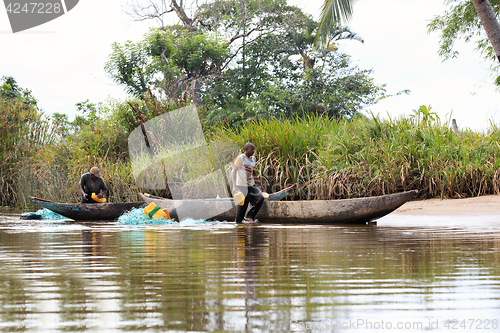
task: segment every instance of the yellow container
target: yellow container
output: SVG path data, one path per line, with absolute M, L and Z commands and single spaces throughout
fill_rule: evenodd
M 262 194 L 265 200 L 268 200 L 269 196 L 270 195 L 266 192 L 262 192 Z
M 144 208 L 144 214 L 148 216 L 149 218 L 158 219 L 164 218 L 167 219 L 171 219 L 169 213 L 167 209 L 162 209 L 154 203 L 150 203 L 149 205 Z
M 103 196 L 103 198 L 98 198 L 96 194 L 94 193 L 92 193 L 91 198 L 96 201 L 100 203 L 102 203 L 106 202 L 106 200 Z
M 245 196 L 244 195 L 241 191 L 237 191 L 233 196 L 235 201 L 238 205 L 243 206 L 245 200 Z

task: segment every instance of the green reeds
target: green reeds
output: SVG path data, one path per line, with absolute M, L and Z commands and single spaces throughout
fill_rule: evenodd
M 0 98 L 0 124 L 1 128 L 0 133 L 0 205 L 14 205 L 18 200 L 19 189 L 18 191 L 16 181 L 23 165 L 21 162 L 29 158 L 33 152 L 40 150 L 46 145 L 52 144 L 52 138 L 51 134 L 52 128 L 48 121 L 40 110 L 35 105 L 27 103 L 21 99 L 9 98 Z
M 217 140 L 234 142 L 242 146 L 247 141 L 252 141 L 257 147 L 261 173 L 272 191 L 294 183 L 299 186 L 295 199 L 328 199 L 380 195 L 414 189 L 418 189 L 422 198 L 441 197 L 464 197 L 488 194 L 500 194 L 500 163 L 498 159 L 500 132 L 494 125 L 487 135 L 466 130 L 456 134 L 448 123 L 442 123 L 437 119 L 420 122 L 416 119 L 406 118 L 383 120 L 377 117 L 370 118 L 358 117 L 348 120 L 338 120 L 312 116 L 305 119 L 281 120 L 269 120 L 250 123 L 240 129 L 220 129 L 216 134 Z

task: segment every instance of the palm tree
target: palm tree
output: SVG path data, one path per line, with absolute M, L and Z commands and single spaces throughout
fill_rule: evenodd
M 316 58 L 307 53 L 312 50 L 308 49 L 312 46 L 318 32 L 316 29 L 317 23 L 311 20 L 306 25 L 306 29 L 302 30 L 292 30 L 287 33 L 287 37 L 291 39 L 294 51 L 300 54 L 304 71 L 314 68 Z M 324 44 L 316 48 L 316 51 L 321 51 L 322 54 L 326 51 L 333 51 L 335 48 L 335 42 L 341 40 L 355 40 L 364 43 L 364 40 L 357 34 L 351 31 L 348 27 L 344 27 L 336 25 L 333 29 L 330 30 Z
M 328 41 L 328 37 L 331 36 L 334 31 L 339 29 L 342 18 L 347 22 L 352 15 L 352 8 L 355 0 L 326 0 L 321 8 L 320 18 L 318 24 L 318 29 L 314 41 L 314 43 L 317 47 L 326 45 Z
M 500 63 L 500 27 L 499 23 L 496 18 L 495 14 L 491 5 L 488 0 L 472 0 L 475 7 L 477 13 L 480 19 L 488 37 L 493 47 L 495 54 Z
M 325 1 L 321 9 L 318 32 L 315 39 L 315 45 L 324 45 L 331 30 L 336 28 L 340 23 L 342 17 L 346 21 L 352 16 L 352 7 L 355 1 L 356 0 L 325 0 Z M 496 54 L 497 58 L 500 63 L 500 25 L 496 18 L 496 17 L 491 5 L 488 0 L 472 0 L 479 17 Z

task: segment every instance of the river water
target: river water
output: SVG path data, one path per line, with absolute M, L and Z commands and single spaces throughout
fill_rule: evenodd
M 232 223 L 217 223 L 182 225 L 122 226 L 112 223 L 71 223 L 63 221 L 21 221 L 18 214 L 2 213 L 0 217 L 0 330 L 6 332 L 127 332 L 208 331 L 231 332 L 380 332 L 391 330 L 395 332 L 450 331 L 500 332 L 500 216 L 479 216 L 453 217 L 389 215 L 374 225 L 236 225 Z

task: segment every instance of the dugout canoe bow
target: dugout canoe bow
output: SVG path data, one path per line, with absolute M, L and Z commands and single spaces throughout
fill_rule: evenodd
M 35 203 L 56 213 L 74 220 L 83 221 L 95 221 L 99 220 L 106 221 L 111 221 L 116 219 L 124 212 L 134 208 L 138 208 L 143 206 L 146 202 L 115 203 L 60 203 L 31 196 L 29 198 Z

